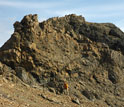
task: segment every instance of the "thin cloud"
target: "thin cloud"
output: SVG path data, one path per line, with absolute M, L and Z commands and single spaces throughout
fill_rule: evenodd
M 122 19 L 120 20 L 115 22 L 116 25 L 120 27 L 119 28 L 124 32 L 124 19 Z
M 90 7 L 76 8 L 63 10 L 59 10 L 55 11 L 56 14 L 62 16 L 68 14 L 74 13 L 78 14 L 82 14 L 86 13 L 87 15 L 88 16 L 92 16 L 95 12 L 96 15 L 95 16 L 103 17 L 112 16 L 119 16 L 117 15 L 122 16 L 124 15 L 122 14 L 124 10 L 124 9 L 121 5 L 119 6 L 110 6 L 112 7 L 108 6 L 101 5 L 101 6 L 96 7 L 98 6 L 90 6 L 92 7 L 88 6 Z M 100 14 L 102 15 L 99 15 Z
M 92 10 L 104 12 L 109 11 L 123 11 L 124 9 L 123 4 L 124 6 L 124 3 L 120 3 L 116 4 L 112 3 L 114 4 L 98 4 L 90 6 L 90 5 L 83 8 L 87 10 L 87 11 L 91 11 Z
M 62 4 L 61 2 L 27 2 L 21 1 L 23 2 L 19 1 L 12 1 L 14 2 L 10 1 L 0 1 L 0 6 L 6 6 L 16 8 L 23 8 L 21 9 L 26 8 L 33 8 L 38 9 L 36 8 L 43 9 L 48 8 L 55 7 L 59 5 L 63 5 Z
M 115 17 L 119 17 L 117 16 L 122 17 L 123 17 L 123 16 L 122 12 L 112 12 L 112 13 L 108 11 L 109 12 L 96 12 L 95 10 L 93 11 L 87 11 L 83 9 L 77 9 L 73 10 L 68 10 L 56 11 L 55 14 L 59 16 L 64 16 L 65 15 L 75 13 L 73 14 L 83 15 L 84 17 L 91 18 L 96 18 L 96 19 L 100 18 L 104 18 Z
M 42 18 L 39 18 L 39 22 L 41 22 L 46 20 L 48 19 L 44 17 L 40 17 Z

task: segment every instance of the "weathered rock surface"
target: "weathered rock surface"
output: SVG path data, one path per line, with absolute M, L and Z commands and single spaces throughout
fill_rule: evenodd
M 84 17 L 72 14 L 67 16 L 58 18 L 58 17 L 47 19 L 49 20 L 39 23 L 36 15 L 28 15 L 23 18 L 21 22 L 15 22 L 14 26 L 15 30 L 11 37 L 0 49 L 0 61 L 5 65 L 9 66 L 21 80 L 28 84 L 32 84 L 37 81 L 38 84 L 51 89 L 55 89 L 56 93 L 59 94 L 64 93 L 64 89 L 63 85 L 65 81 L 69 84 L 68 95 L 77 97 L 80 101 L 80 104 L 85 99 L 89 101 L 100 101 L 105 103 L 109 106 L 116 107 L 124 107 L 124 101 L 122 100 L 124 97 L 124 33 L 117 27 L 113 24 L 109 23 L 90 23 L 85 21 Z M 2 74 L 3 70 L 2 71 L 0 67 L 0 74 Z

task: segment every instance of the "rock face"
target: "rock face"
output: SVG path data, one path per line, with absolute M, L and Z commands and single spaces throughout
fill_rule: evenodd
M 39 23 L 36 15 L 28 15 L 23 18 L 21 22 L 15 22 L 14 26 L 15 30 L 11 37 L 0 49 L 0 61 L 13 69 L 18 77 L 21 75 L 22 80 L 30 82 L 34 81 L 31 76 L 33 76 L 36 81 L 40 84 L 45 84 L 45 86 L 54 88 L 56 91 L 56 93 L 63 93 L 63 83 L 66 81 L 69 85 L 69 93 L 81 99 L 82 98 L 89 100 L 100 100 L 104 102 L 109 106 L 115 107 L 116 106 L 120 107 L 124 106 L 123 100 L 124 96 L 124 37 L 124 33 L 118 28 L 114 25 L 110 23 L 90 23 L 85 21 L 84 17 L 72 14 L 64 17 L 59 17 L 51 18 L 46 21 Z M 17 68 L 21 67 L 23 70 L 19 72 Z M 22 71 L 26 71 L 22 75 Z M 30 74 L 30 77 L 27 75 Z

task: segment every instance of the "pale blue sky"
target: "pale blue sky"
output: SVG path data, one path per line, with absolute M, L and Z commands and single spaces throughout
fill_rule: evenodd
M 121 29 L 124 31 L 124 0 L 0 0 L 0 46 L 7 40 L 8 40 L 13 32 L 13 23 L 16 21 L 20 21 L 23 17 L 24 15 L 31 14 L 38 14 L 39 20 L 40 22 L 51 17 L 59 16 L 63 16 L 65 15 L 74 13 L 75 14 L 84 16 L 87 21 L 94 22 L 110 22 L 115 24 Z

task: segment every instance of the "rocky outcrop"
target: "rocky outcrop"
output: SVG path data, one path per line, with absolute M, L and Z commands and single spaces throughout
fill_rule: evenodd
M 124 83 L 123 85 L 124 77 L 124 33 L 118 28 L 114 24 L 108 23 L 90 23 L 85 21 L 84 17 L 72 14 L 64 17 L 59 17 L 51 18 L 46 21 L 39 23 L 36 15 L 28 15 L 23 18 L 21 22 L 15 22 L 14 26 L 15 30 L 11 37 L 0 49 L 0 61 L 15 70 L 16 75 L 24 81 L 24 82 L 29 83 L 36 81 L 40 84 L 45 84 L 46 87 L 51 87 L 55 89 L 57 93 L 63 93 L 63 83 L 66 81 L 69 85 L 70 94 L 71 94 L 81 99 L 82 98 L 90 100 L 101 100 L 110 106 L 124 106 L 122 99 L 124 98 Z M 21 68 L 21 72 L 19 69 L 16 68 Z M 116 100 L 117 103 L 113 102 Z

